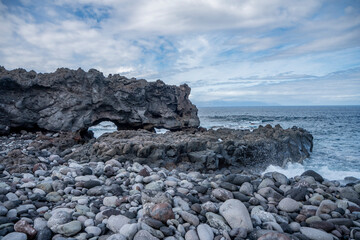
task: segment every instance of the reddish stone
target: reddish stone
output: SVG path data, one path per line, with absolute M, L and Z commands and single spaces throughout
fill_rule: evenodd
M 36 163 L 33 168 L 33 172 L 37 171 L 38 170 L 45 170 L 46 171 L 47 170 L 47 166 L 43 163 Z
M 156 219 L 165 223 L 168 219 L 174 219 L 175 217 L 174 213 L 170 204 L 166 203 L 159 203 L 152 207 L 150 214 L 152 218 Z
M 295 219 L 296 222 L 304 222 L 306 220 L 306 216 L 301 214 L 299 214 Z
M 310 227 L 313 228 L 321 229 L 327 232 L 333 231 L 332 230 L 335 228 L 334 224 L 326 221 L 318 221 L 310 223 Z
M 348 208 L 351 213 L 355 211 L 357 212 L 360 211 L 360 207 L 356 206 L 352 206 L 354 205 L 348 207 Z
M 150 176 L 150 174 L 146 168 L 144 168 L 140 170 L 138 174 L 141 176 L 146 177 L 146 176 Z
M 257 239 L 260 240 L 292 240 L 287 235 L 280 233 L 274 232 L 271 232 L 267 233 L 263 235 L 259 238 Z
M 37 233 L 37 232 L 29 223 L 24 220 L 19 220 L 14 226 L 14 230 L 17 232 L 21 232 L 26 234 L 30 239 L 34 239 Z

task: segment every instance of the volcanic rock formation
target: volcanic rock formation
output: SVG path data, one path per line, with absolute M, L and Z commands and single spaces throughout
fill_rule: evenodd
M 190 169 L 199 171 L 208 170 L 214 170 L 224 167 L 258 167 L 263 168 L 271 164 L 283 166 L 288 162 L 302 162 L 305 158 L 309 157 L 313 147 L 313 136 L 304 129 L 295 127 L 288 129 L 283 129 L 278 125 L 274 127 L 268 125 L 264 127 L 261 126 L 253 131 L 245 130 L 224 129 L 212 130 L 189 130 L 174 132 L 168 132 L 164 134 L 156 134 L 145 130 L 129 131 L 120 131 L 104 135 L 97 139 L 75 148 L 65 159 L 72 159 L 80 162 L 85 161 L 106 161 L 112 159 L 116 159 L 121 162 L 129 160 L 156 166 L 161 166 L 186 170 Z
M 43 74 L 19 69 L 7 71 L 4 67 L 0 67 L 0 134 L 6 134 L 14 130 L 24 129 L 28 130 L 67 131 L 84 131 L 89 127 L 97 124 L 102 121 L 113 121 L 119 129 L 142 129 L 164 128 L 172 130 L 177 130 L 199 126 L 199 120 L 197 114 L 197 108 L 189 101 L 190 88 L 185 84 L 179 87 L 166 85 L 162 81 L 150 82 L 143 80 L 129 79 L 117 74 L 104 77 L 102 73 L 92 68 L 87 73 L 81 69 L 73 70 L 62 68 L 58 69 L 53 73 Z

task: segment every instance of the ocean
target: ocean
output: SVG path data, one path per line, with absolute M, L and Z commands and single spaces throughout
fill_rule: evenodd
M 293 177 L 309 169 L 316 171 L 329 180 L 342 180 L 346 177 L 355 177 L 360 179 L 360 106 L 294 106 L 290 107 L 280 106 L 274 107 L 246 107 L 204 108 L 199 108 L 199 115 L 201 122 L 201 126 L 206 128 L 219 127 L 225 127 L 237 129 L 253 129 L 261 125 L 269 124 L 273 126 L 279 124 L 284 128 L 288 128 L 295 126 L 303 128 L 310 132 L 314 138 L 314 147 L 310 158 L 305 160 L 302 164 L 289 164 L 284 168 L 270 165 L 264 172 L 276 171 L 280 172 L 289 177 Z
M 235 129 L 254 129 L 261 125 L 269 124 L 273 126 L 279 124 L 284 128 L 290 128 L 293 126 L 304 128 L 312 134 L 314 138 L 314 147 L 310 158 L 305 160 L 303 164 L 291 163 L 284 168 L 272 165 L 268 166 L 265 172 L 276 171 L 280 172 L 289 177 L 293 177 L 300 174 L 306 170 L 311 169 L 317 172 L 327 179 L 332 180 L 342 180 L 347 177 L 355 177 L 360 179 L 360 106 L 281 106 L 271 107 L 267 106 L 265 107 L 200 107 L 198 113 L 202 127 L 209 128 L 207 129 L 225 127 Z M 115 130 L 115 126 L 110 122 L 104 122 L 99 125 L 91 128 L 94 132 L 96 137 L 105 132 L 111 132 Z

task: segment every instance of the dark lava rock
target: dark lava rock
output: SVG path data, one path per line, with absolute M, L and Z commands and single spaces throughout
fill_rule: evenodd
M 200 193 L 205 194 L 209 188 L 201 185 L 197 185 L 199 186 L 195 186 L 194 189 L 195 190 Z
M 234 198 L 239 200 L 243 202 L 248 202 L 250 199 L 250 197 L 245 195 L 246 194 L 244 194 L 240 192 L 233 192 L 233 194 Z
M 91 168 L 87 167 L 85 167 L 81 169 L 82 176 L 83 174 L 84 176 L 87 175 L 92 175 L 93 174 L 93 170 L 92 172 Z
M 310 225 L 310 227 L 314 228 L 321 229 L 327 232 L 331 232 L 334 228 L 335 230 L 335 225 L 333 223 L 325 221 L 319 221 L 317 222 L 312 222 Z
M 112 186 L 111 184 L 111 188 L 110 192 L 114 195 L 117 196 L 121 196 L 121 195 L 124 191 L 122 187 L 121 186 L 117 184 L 113 184 Z
M 120 215 L 121 213 L 121 211 L 120 210 L 112 209 L 106 209 L 108 210 L 104 210 L 102 214 L 105 216 L 109 217 L 113 215 Z
M 38 232 L 36 236 L 36 240 L 51 240 L 52 236 L 52 232 L 51 232 L 50 228 L 46 227 L 45 228 Z
M 11 222 L 9 221 L 11 220 L 7 217 L 0 216 L 0 225 L 3 224 Z
M 335 225 L 344 225 L 348 227 L 350 227 L 354 225 L 353 221 L 351 219 L 343 218 L 335 218 L 331 219 L 328 219 L 327 222 L 329 222 Z
M 312 170 L 308 170 L 306 171 L 300 175 L 303 176 L 310 176 L 312 177 L 317 181 L 321 183 L 324 181 L 323 177 L 319 174 L 316 172 Z
M 284 223 L 279 223 L 279 224 L 283 230 L 284 232 L 292 234 L 293 232 L 293 231 L 289 225 L 290 224 Z
M 164 226 L 162 226 L 161 228 L 160 226 L 160 231 L 166 236 L 173 236 L 175 233 L 174 229 Z
M 150 217 L 145 217 L 144 222 L 148 225 L 156 229 L 159 229 L 165 225 L 160 221 L 155 219 L 154 219 Z
M 340 194 L 341 198 L 344 198 L 350 200 L 350 201 L 355 200 L 354 202 L 359 201 L 359 195 L 355 190 L 354 191 L 352 187 L 344 187 L 346 188 L 341 188 L 340 190 Z
M 102 184 L 98 181 L 94 180 L 90 180 L 83 183 L 83 185 L 84 188 L 90 189 L 97 186 L 99 186 Z
M 245 182 L 250 182 L 251 180 L 251 178 L 249 176 L 245 175 L 236 174 L 229 182 L 234 184 L 240 186 Z
M 132 129 L 145 128 L 150 129 L 154 127 L 176 130 L 199 126 L 199 119 L 197 115 L 197 108 L 189 101 L 190 89 L 185 83 L 179 87 L 167 85 L 163 81 L 149 82 L 145 80 L 128 79 L 117 74 L 106 77 L 99 71 L 91 68 L 87 73 L 81 69 L 75 70 L 60 68 L 53 73 L 43 74 L 32 71 L 28 72 L 23 69 L 16 69 L 8 72 L 4 67 L 0 67 L 0 101 L 2 105 L 0 112 L 0 134 L 5 134 L 14 129 L 31 129 L 35 127 L 50 131 L 77 131 L 85 129 L 97 124 L 103 119 L 107 119 L 115 123 L 119 129 Z
M 221 182 L 220 184 L 220 188 L 221 187 L 227 190 L 232 191 L 236 191 L 240 188 L 236 185 L 228 182 Z
M 304 201 L 305 199 L 305 197 L 308 193 L 308 191 L 306 187 L 296 187 L 298 188 L 293 188 L 286 192 L 285 195 L 286 197 L 286 195 L 290 195 L 290 196 L 293 200 L 300 201 Z

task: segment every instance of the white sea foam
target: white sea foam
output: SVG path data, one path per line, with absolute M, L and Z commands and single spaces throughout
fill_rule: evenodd
M 288 163 L 285 168 L 282 168 L 278 166 L 271 165 L 266 168 L 266 170 L 261 174 L 264 174 L 268 172 L 275 172 L 273 171 L 279 172 L 285 175 L 289 178 L 301 175 L 303 172 L 310 169 L 315 171 L 318 173 L 324 178 L 328 180 L 343 180 L 347 177 L 354 177 L 360 179 L 360 172 L 356 171 L 350 171 L 332 170 L 325 166 L 320 167 L 316 168 L 317 167 L 311 167 L 297 163 Z
M 101 136 L 101 135 L 105 133 L 109 133 L 117 131 L 117 127 L 116 126 L 113 122 L 108 121 L 105 121 L 101 122 L 97 125 L 90 127 L 89 130 L 93 131 L 95 139 L 96 138 L 97 138 Z
M 169 131 L 170 130 L 168 130 L 164 128 L 155 128 L 156 135 L 157 134 L 163 134 Z

